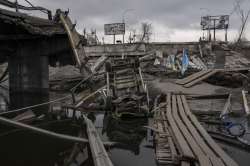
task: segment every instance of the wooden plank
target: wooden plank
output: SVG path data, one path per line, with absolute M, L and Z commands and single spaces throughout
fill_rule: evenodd
M 198 78 L 184 85 L 184 87 L 188 88 L 194 85 L 199 82 L 204 81 L 202 80 L 206 79 L 211 76 L 217 73 L 219 71 L 215 69 L 216 70 L 212 70 L 212 71 L 207 73 L 201 77 Z
M 195 159 L 195 157 L 192 151 L 188 145 L 188 144 L 184 137 L 180 131 L 175 121 L 174 120 L 172 113 L 171 104 L 171 95 L 169 94 L 167 94 L 167 119 L 170 125 L 171 129 L 172 132 L 178 146 L 181 152 L 180 152 L 183 157 L 190 160 L 190 159 L 193 160 Z M 173 105 L 175 108 L 176 111 L 176 104 L 175 106 Z
M 189 98 L 193 100 L 198 99 L 198 100 L 207 99 L 227 99 L 229 95 L 229 93 L 222 93 L 220 94 L 203 95 L 186 95 L 188 99 L 189 99 Z
M 203 58 L 203 52 L 200 44 L 197 46 L 199 46 L 199 50 L 201 58 Z
M 91 150 L 92 156 L 95 166 L 113 166 L 113 164 L 110 159 L 105 149 L 102 141 L 94 125 L 91 120 L 90 120 L 85 116 L 83 116 L 84 119 L 86 123 L 87 132 L 89 141 L 90 148 Z
M 81 63 L 82 64 L 80 59 L 80 55 L 84 56 L 86 54 L 82 53 L 85 51 L 81 50 L 82 49 L 84 48 L 79 49 L 76 47 L 77 43 L 81 42 L 80 41 L 80 38 L 75 29 L 74 27 L 73 29 L 73 25 L 70 19 L 65 14 L 61 12 L 59 16 L 60 17 L 60 21 L 61 21 L 68 35 L 70 43 L 71 46 L 75 57 L 76 62 L 78 67 L 81 67 Z
M 81 74 L 85 75 L 83 76 L 88 76 L 92 74 L 93 73 L 91 69 L 87 64 L 88 60 L 89 59 L 85 53 L 84 47 L 83 46 L 82 41 L 79 34 L 76 30 L 74 23 L 73 25 L 71 19 L 68 17 L 66 13 L 59 10 L 56 12 L 59 14 L 59 18 L 64 28 L 67 33 L 72 51 L 73 51 L 75 61 L 77 66 L 80 70 Z M 104 55 L 103 57 L 105 57 Z
M 96 60 L 95 61 L 93 65 L 90 67 L 92 68 L 90 68 L 93 73 L 97 72 L 104 64 L 108 58 L 108 57 L 104 55 L 102 56 Z
M 133 79 L 133 76 L 132 75 L 128 75 L 126 76 L 122 76 L 116 77 L 116 80 L 120 80 L 129 79 Z
M 224 165 L 220 158 L 219 159 L 205 142 L 204 140 L 193 125 L 186 115 L 182 104 L 182 100 L 180 95 L 178 95 L 177 98 L 177 100 L 179 108 L 179 112 L 182 119 L 185 125 L 193 137 L 193 138 L 200 147 L 204 154 L 204 155 L 208 156 L 211 161 L 213 165 L 214 166 L 224 166 Z
M 220 115 L 220 119 L 221 118 L 225 115 L 229 113 L 231 104 L 231 96 L 232 96 L 230 93 L 226 102 Z
M 178 154 L 177 155 L 177 151 L 173 141 L 171 137 L 167 137 L 167 139 L 171 152 L 172 160 L 175 161 L 176 161 L 176 158 Z M 167 120 L 166 115 L 164 111 L 161 111 L 161 116 L 163 119 L 163 121 L 165 132 L 167 135 L 170 135 L 169 127 L 166 120 Z
M 54 138 L 55 138 L 59 139 L 76 143 L 88 143 L 88 140 L 84 138 L 81 138 L 69 135 L 61 134 L 51 131 L 43 129 L 26 124 L 12 120 L 2 117 L 0 117 L 0 123 L 5 124 L 9 126 L 11 126 L 22 129 L 27 130 L 34 133 L 47 136 Z
M 176 97 L 174 94 L 172 97 L 173 110 L 171 111 L 173 112 L 173 116 L 180 130 L 187 141 L 187 142 L 194 153 L 198 160 L 200 165 L 203 166 L 212 166 L 212 164 L 209 159 L 204 153 L 200 147 L 199 147 L 197 143 L 194 139 L 190 132 L 188 130 L 186 126 L 180 118 L 178 114 L 179 111 L 177 110 L 182 110 L 181 112 L 183 112 L 183 108 L 181 101 L 180 100 L 177 106 L 176 105 Z M 178 105 L 178 109 L 177 108 Z
M 80 98 L 79 101 L 78 101 L 74 104 L 74 108 L 76 109 L 80 107 L 84 102 L 98 93 L 105 88 L 107 87 L 105 86 L 102 87 L 98 89 L 94 92 L 90 94 L 87 95 L 87 97 L 85 93 L 83 94 L 81 94 L 77 97 Z
M 129 83 L 116 84 L 115 88 L 116 86 L 116 90 L 117 88 L 118 90 L 123 89 L 132 88 L 137 86 L 135 82 L 127 82 Z
M 188 106 L 186 99 L 184 95 L 181 96 L 183 104 L 183 105 L 185 109 L 184 109 L 187 115 L 194 125 L 199 132 L 200 134 L 206 142 L 213 150 L 216 155 L 220 157 L 226 166 L 238 166 L 238 164 L 222 150 L 222 149 L 210 136 L 207 132 L 202 126 L 197 119 L 191 112 Z
M 190 57 L 192 61 L 197 68 L 201 70 L 208 70 L 208 68 L 207 67 L 199 57 L 191 56 L 193 57 Z
M 246 97 L 246 93 L 243 89 L 242 91 L 242 95 L 244 108 L 246 115 L 249 116 L 250 115 L 250 111 L 248 105 L 247 98 Z
M 183 85 L 188 83 L 194 80 L 194 79 L 198 79 L 197 78 L 202 76 L 212 71 L 210 70 L 202 70 L 202 71 L 195 73 L 183 79 L 179 80 L 176 81 L 177 84 Z
M 132 79 L 128 79 L 118 80 L 116 78 L 116 84 L 120 84 L 124 83 L 135 82 L 135 79 L 133 77 Z
M 250 68 L 248 67 L 243 67 L 241 68 L 232 68 L 220 70 L 218 71 L 223 72 L 233 72 L 242 71 L 246 71 L 250 70 Z

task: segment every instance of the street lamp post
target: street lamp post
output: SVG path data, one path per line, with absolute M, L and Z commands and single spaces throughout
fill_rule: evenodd
M 124 23 L 124 29 L 126 27 L 125 24 L 125 14 L 129 12 L 130 11 L 134 11 L 134 9 L 127 9 L 123 12 L 122 17 L 122 23 Z M 125 32 L 124 30 L 123 39 L 123 43 L 124 45 L 124 40 Z

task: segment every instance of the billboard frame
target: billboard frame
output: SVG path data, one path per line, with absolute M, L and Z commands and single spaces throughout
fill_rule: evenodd
M 109 24 L 104 24 L 104 34 L 107 35 L 124 35 L 125 33 L 126 28 L 125 27 L 125 23 L 111 23 Z

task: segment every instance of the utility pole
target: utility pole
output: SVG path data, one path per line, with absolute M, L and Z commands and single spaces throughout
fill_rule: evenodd
M 17 13 L 18 11 L 18 0 L 15 0 L 16 10 Z
M 131 44 L 132 38 L 131 33 L 130 31 L 129 40 L 130 45 Z
M 216 20 L 215 19 L 213 20 L 214 24 L 214 41 L 216 41 L 215 32 L 216 34 L 216 29 L 215 24 Z
M 228 41 L 227 36 L 228 32 L 227 34 L 227 27 L 225 30 L 225 42 L 227 42 Z
M 126 28 L 125 25 L 125 21 L 123 17 L 124 30 L 123 37 L 123 42 L 122 42 L 124 45 L 124 41 L 125 39 L 124 40 L 125 35 Z

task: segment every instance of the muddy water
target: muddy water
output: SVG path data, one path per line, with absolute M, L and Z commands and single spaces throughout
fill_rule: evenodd
M 10 132 L 1 132 L 0 139 L 0 165 L 7 166 L 48 166 L 63 165 L 64 159 L 68 157 L 70 153 L 73 143 L 66 141 L 60 140 L 53 138 L 36 134 L 32 132 L 21 130 L 13 130 Z M 67 121 L 60 123 L 50 123 L 49 128 L 47 124 L 43 126 L 42 124 L 40 127 L 43 128 L 61 133 L 72 135 L 77 135 L 79 129 L 74 126 L 70 127 L 73 122 Z M 1 129 L 4 127 L 1 125 Z M 3 126 L 6 128 L 8 126 Z
M 126 166 L 130 165 L 137 166 L 157 166 L 154 158 L 153 139 L 150 131 L 142 127 L 151 124 L 151 120 L 146 119 L 124 120 L 116 119 L 106 115 L 103 113 L 95 113 L 87 115 L 94 123 L 100 135 L 104 141 L 111 141 L 116 142 L 119 144 L 108 151 L 111 159 L 115 166 Z M 19 131 L 3 134 L 5 135 L 0 135 L 0 143 L 1 147 L 0 154 L 0 165 L 13 165 L 17 166 L 22 165 L 33 166 L 31 165 L 45 166 L 62 165 L 63 160 L 69 156 L 73 144 L 55 139 L 51 139 L 45 136 L 45 137 L 22 130 L 17 130 Z M 59 128 L 52 128 L 57 132 L 66 133 L 72 135 L 76 135 L 75 131 L 71 130 L 67 131 L 68 127 L 62 126 Z M 64 93 L 54 93 L 54 92 L 49 95 L 51 100 L 68 95 Z M 53 106 L 59 109 L 61 104 L 57 103 Z
M 152 143 L 153 138 L 150 131 L 142 127 L 151 123 L 151 119 L 148 120 L 144 119 L 140 119 L 124 120 L 112 118 L 111 116 L 104 115 L 103 113 L 95 114 L 95 125 L 97 129 L 103 140 L 110 141 L 118 142 L 119 144 L 114 148 L 109 151 L 111 159 L 115 166 L 157 166 L 155 161 L 154 156 L 153 141 Z
M 152 123 L 151 119 L 148 120 L 144 119 L 126 120 L 116 119 L 102 113 L 88 114 L 90 119 L 92 119 L 103 141 L 111 141 L 120 143 L 116 146 L 108 151 L 111 159 L 115 166 L 157 166 L 155 159 L 151 132 L 143 127 Z M 63 158 L 64 151 L 73 145 L 62 142 L 55 141 L 49 142 L 44 138 L 40 137 L 31 137 L 29 134 L 20 138 L 20 133 L 9 139 L 7 137 L 0 139 L 6 145 L 5 148 L 9 149 L 8 154 L 2 155 L 7 161 L 3 162 L 3 158 L 0 157 L 0 165 L 9 165 L 11 160 L 21 161 L 24 157 L 28 158 L 34 158 L 35 161 L 24 164 L 27 165 L 46 165 L 53 165 Z M 185 89 L 162 78 L 152 82 L 151 86 L 151 95 L 156 95 L 162 92 L 171 92 L 181 91 L 185 93 L 196 94 L 203 94 L 224 93 L 229 91 L 230 89 L 216 86 L 212 86 L 208 84 L 201 84 L 193 88 Z M 225 100 L 204 100 L 200 101 L 189 101 L 191 109 L 202 111 L 219 111 L 224 107 Z M 249 152 L 247 152 L 220 142 L 220 144 L 226 152 L 238 162 L 240 166 L 248 166 L 250 162 Z M 232 108 L 236 111 L 242 110 L 242 105 L 235 101 Z M 65 96 L 65 94 L 54 94 L 51 99 Z M 11 142 L 16 140 L 14 138 L 26 139 L 25 140 L 21 140 L 15 144 L 11 144 Z M 234 118 L 233 118 L 237 123 L 245 120 Z M 246 135 L 244 138 L 250 142 L 250 135 Z M 249 134 L 249 120 L 246 124 Z M 235 98 L 238 99 L 241 97 L 236 95 Z M 47 147 L 54 147 L 50 149 Z

